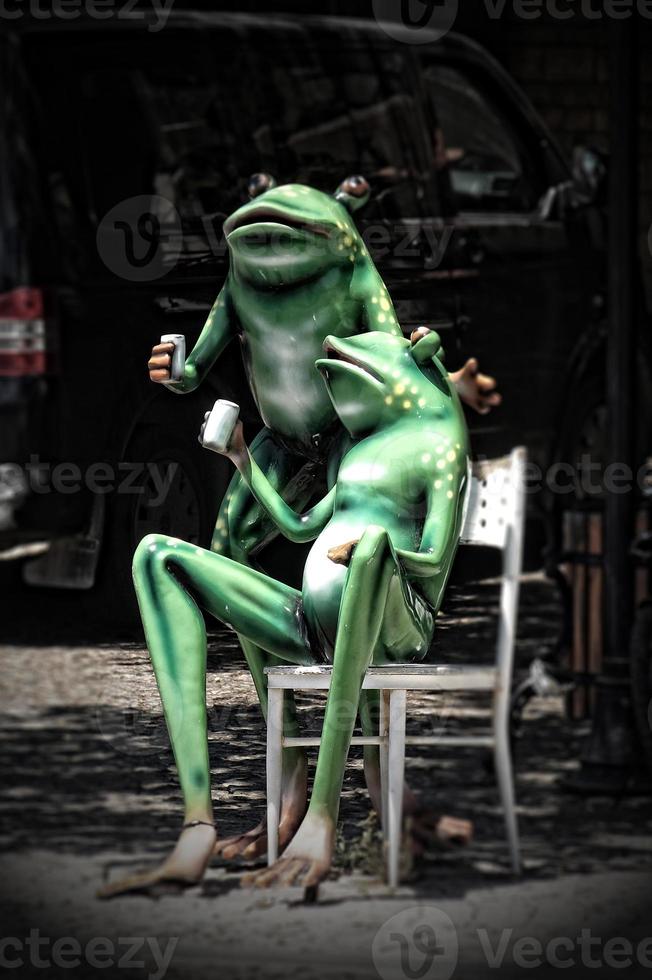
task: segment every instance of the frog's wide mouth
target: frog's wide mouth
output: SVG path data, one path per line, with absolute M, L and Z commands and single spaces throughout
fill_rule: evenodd
M 369 365 L 358 359 L 332 338 L 328 338 L 324 343 L 323 348 L 327 357 L 318 359 L 315 364 L 328 381 L 328 371 L 336 365 L 340 368 L 351 371 L 351 373 L 362 373 L 378 384 L 383 385 L 383 377 Z
M 312 221 L 308 218 L 297 215 L 288 210 L 268 204 L 246 210 L 241 213 L 237 212 L 225 220 L 223 228 L 227 239 L 236 231 L 243 231 L 249 235 L 260 237 L 269 232 L 270 227 L 274 227 L 281 233 L 288 230 L 304 232 L 330 238 L 331 230 L 327 224 Z

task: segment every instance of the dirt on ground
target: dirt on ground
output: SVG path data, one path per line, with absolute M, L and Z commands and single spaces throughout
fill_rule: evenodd
M 437 812 L 473 820 L 475 837 L 465 850 L 442 851 L 433 845 L 413 863 L 401 888 L 392 893 L 382 881 L 382 843 L 362 779 L 361 750 L 353 749 L 344 785 L 336 866 L 315 904 L 304 904 L 301 889 L 254 892 L 240 887 L 241 875 L 250 865 L 215 862 L 201 885 L 180 895 L 98 902 L 94 892 L 106 879 L 158 861 L 172 845 L 181 824 L 181 800 L 149 657 L 141 637 L 98 639 L 72 596 L 59 601 L 46 596 L 6 619 L 8 640 L 0 651 L 3 777 L 0 809 L 3 876 L 0 891 L 4 964 L 21 976 L 42 976 L 46 959 L 52 976 L 318 978 L 323 976 L 478 980 L 482 976 L 555 976 L 564 958 L 575 976 L 650 975 L 652 950 L 640 944 L 652 931 L 649 913 L 652 875 L 652 811 L 646 795 L 581 797 L 568 791 L 589 726 L 568 721 L 564 696 L 531 699 L 515 747 L 516 788 L 525 872 L 521 880 L 511 877 L 490 757 L 480 751 L 443 747 L 408 751 L 408 781 Z M 210 632 L 207 686 L 211 762 L 218 829 L 224 836 L 253 825 L 264 810 L 264 728 L 251 681 L 232 633 L 218 629 Z M 496 623 L 496 581 L 487 580 L 453 589 L 430 658 L 437 661 L 490 662 Z M 560 625 L 557 592 L 541 575 L 529 575 L 524 582 L 517 653 L 518 676 L 535 657 L 551 657 Z M 414 695 L 410 699 L 409 729 L 430 734 L 480 731 L 490 723 L 489 702 L 481 697 Z M 302 726 L 318 731 L 323 701 L 317 697 L 302 700 Z M 631 944 L 630 965 L 617 965 L 618 946 L 613 939 Z

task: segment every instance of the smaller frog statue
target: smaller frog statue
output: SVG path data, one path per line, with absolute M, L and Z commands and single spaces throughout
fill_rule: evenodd
M 328 336 L 316 364 L 337 417 L 351 438 L 331 490 L 307 512 L 299 513 L 282 498 L 245 444 L 240 422 L 225 452 L 269 519 L 292 542 L 314 541 L 305 565 L 301 592 L 219 553 L 156 533 L 143 538 L 134 557 L 134 578 L 144 626 L 177 765 L 185 806 L 185 823 L 173 854 L 159 867 L 104 888 L 103 897 L 131 891 L 148 891 L 163 885 L 191 886 L 201 879 L 218 841 L 212 811 L 205 700 L 206 630 L 200 607 L 230 626 L 280 664 L 333 664 L 312 795 L 301 824 L 280 858 L 270 867 L 247 876 L 247 882 L 262 886 L 280 883 L 315 887 L 328 875 L 332 862 L 342 782 L 366 670 L 372 665 L 397 664 L 424 659 L 432 642 L 435 622 L 461 533 L 468 480 L 469 439 L 459 398 L 440 360 L 440 340 L 436 333 L 420 330 L 409 339 L 375 331 L 353 337 Z

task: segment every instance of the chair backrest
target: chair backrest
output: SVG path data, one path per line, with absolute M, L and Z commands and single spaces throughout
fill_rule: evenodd
M 503 690 L 510 690 L 518 609 L 519 582 L 521 571 L 525 516 L 525 470 L 527 455 L 526 448 L 517 447 L 507 457 L 473 463 L 466 510 L 460 543 L 493 547 L 502 550 L 503 562 L 497 647 L 497 664 Z M 503 710 L 507 710 L 508 699 L 503 699 Z
M 508 456 L 497 459 L 473 462 L 464 523 L 461 535 L 461 544 L 484 545 L 504 550 L 509 528 L 518 522 L 522 523 L 524 514 L 524 488 L 526 449 L 518 447 Z

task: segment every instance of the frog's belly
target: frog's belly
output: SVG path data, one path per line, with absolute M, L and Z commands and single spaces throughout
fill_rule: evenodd
M 324 382 L 314 366 L 314 361 L 323 354 L 320 343 L 311 351 L 308 359 L 286 352 L 276 355 L 274 359 L 262 357 L 259 349 L 253 350 L 245 360 L 251 389 L 262 419 L 266 426 L 279 435 L 299 452 L 305 447 L 308 453 L 314 449 L 314 437 L 328 431 L 336 421 L 336 416 Z
M 330 654 L 334 648 L 341 598 L 347 573 L 347 566 L 335 563 L 329 559 L 327 553 L 329 549 L 361 538 L 367 525 L 343 526 L 339 524 L 327 526 L 314 544 L 309 554 L 304 568 L 303 583 L 303 596 L 304 610 L 310 629 L 325 653 Z

